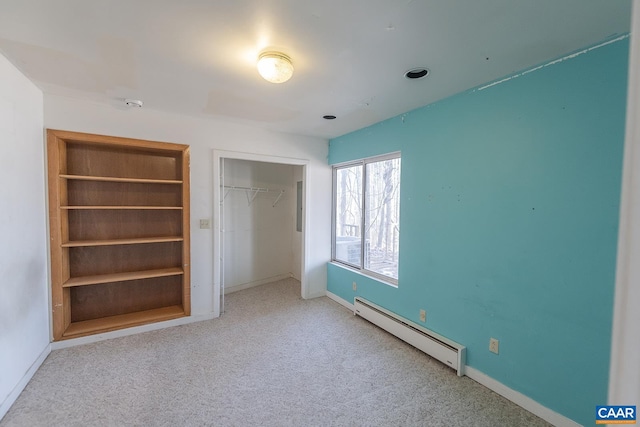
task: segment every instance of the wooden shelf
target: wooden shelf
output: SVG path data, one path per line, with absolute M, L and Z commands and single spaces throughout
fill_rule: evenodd
M 112 177 L 102 176 L 74 175 L 64 174 L 59 174 L 60 178 L 75 180 L 93 181 L 110 182 L 137 183 L 162 184 L 176 184 L 180 185 L 184 182 L 181 180 L 167 180 L 155 179 L 133 178 Z
M 53 337 L 55 341 L 190 315 L 191 296 L 190 271 L 190 150 L 188 145 L 114 137 L 47 129 L 47 172 L 50 243 L 51 298 Z
M 183 237 L 177 236 L 172 236 L 170 237 L 157 237 L 139 238 L 121 239 L 99 240 L 70 241 L 62 244 L 61 247 L 82 247 L 105 246 L 119 245 L 140 244 L 153 243 L 176 242 L 184 241 Z
M 159 277 L 181 275 L 185 272 L 180 268 L 166 268 L 164 269 L 160 269 L 140 271 L 121 273 L 117 273 L 77 277 L 71 278 L 64 282 L 62 286 L 63 288 L 67 288 L 105 283 L 120 282 Z
M 182 210 L 184 207 L 176 206 L 60 206 L 61 209 L 70 210 Z
M 63 334 L 63 338 L 68 338 L 110 331 L 118 329 L 150 323 L 178 318 L 186 315 L 182 306 L 172 306 L 120 315 L 112 316 L 72 323 L 67 327 Z

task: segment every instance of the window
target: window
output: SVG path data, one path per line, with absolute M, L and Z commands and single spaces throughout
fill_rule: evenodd
M 334 186 L 333 239 L 333 260 L 361 270 L 366 273 L 397 284 L 398 274 L 399 239 L 400 181 L 401 160 L 400 153 L 372 158 L 334 167 Z

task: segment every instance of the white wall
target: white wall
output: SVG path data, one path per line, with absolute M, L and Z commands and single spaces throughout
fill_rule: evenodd
M 233 159 L 225 159 L 224 170 L 224 186 L 246 187 L 268 189 L 267 192 L 253 192 L 245 190 L 224 190 L 224 276 L 225 292 L 242 289 L 284 277 L 290 277 L 294 269 L 292 253 L 292 241 L 295 230 L 295 203 L 296 195 L 293 180 L 294 165 L 289 165 Z M 295 269 L 299 271 L 299 264 Z
M 303 168 L 300 166 L 294 166 L 293 174 L 292 203 L 292 207 L 294 214 L 293 222 L 292 243 L 291 247 L 292 251 L 292 263 L 293 267 L 292 274 L 294 278 L 301 280 L 302 258 L 301 260 L 302 252 L 302 232 L 296 231 L 297 191 L 297 182 L 303 181 Z M 304 181 L 303 183 L 303 201 L 304 199 Z M 304 216 L 304 201 L 303 203 L 303 218 Z
M 331 170 L 327 163 L 328 141 L 323 139 L 271 132 L 231 122 L 212 119 L 196 119 L 147 109 L 126 110 L 107 105 L 45 94 L 44 105 L 45 127 L 76 131 L 187 144 L 191 145 L 191 219 L 192 315 L 218 314 L 218 304 L 214 300 L 213 277 L 213 229 L 199 229 L 199 218 L 213 218 L 213 149 L 252 153 L 268 156 L 279 156 L 309 160 L 307 171 L 309 190 L 313 195 L 308 219 L 306 241 L 308 252 L 304 272 L 307 282 L 307 297 L 324 295 L 326 288 L 326 264 L 330 257 Z
M 45 192 L 45 174 L 43 128 L 43 97 L 41 92 L 0 54 L 0 146 L 3 154 L 0 158 L 0 233 L 2 240 L 0 247 L 0 351 L 0 418 L 4 415 L 48 352 L 50 336 L 47 267 L 47 242 Z
M 640 311 L 638 307 L 640 303 L 640 265 L 638 261 L 640 254 L 640 76 L 640 0 L 634 0 L 632 11 L 632 29 L 631 34 L 626 133 L 622 183 L 616 283 L 608 401 L 612 405 L 640 404 L 640 341 L 638 337 L 638 326 L 640 322 Z

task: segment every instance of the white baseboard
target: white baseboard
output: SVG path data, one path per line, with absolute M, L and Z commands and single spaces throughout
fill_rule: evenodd
M 225 286 L 224 291 L 224 295 L 242 290 L 251 288 L 274 282 L 280 280 L 282 280 L 293 277 L 293 273 L 286 273 L 288 274 L 283 274 L 263 279 L 236 285 L 230 286 Z
M 45 348 L 30 367 L 25 374 L 3 402 L 0 405 L 0 420 L 4 417 L 14 403 L 27 385 L 35 373 L 40 367 L 51 351 L 51 345 L 47 344 Z
M 51 349 L 55 350 L 77 346 L 125 336 L 182 325 L 208 320 L 215 318 L 213 312 L 203 315 L 190 316 L 161 322 L 157 322 L 139 326 L 127 328 L 109 332 L 55 342 L 51 342 Z
M 521 393 L 510 388 L 500 382 L 472 367 L 465 366 L 465 375 L 518 405 L 537 416 L 557 427 L 581 427 L 581 425 L 570 419 L 546 407 Z
M 304 299 L 308 299 L 307 300 L 326 296 L 326 291 L 322 290 L 321 291 L 315 292 L 303 297 Z
M 356 311 L 355 310 L 354 305 L 345 300 L 344 299 L 329 291 L 326 291 L 326 296 L 336 302 L 342 305 L 347 308 L 352 312 Z

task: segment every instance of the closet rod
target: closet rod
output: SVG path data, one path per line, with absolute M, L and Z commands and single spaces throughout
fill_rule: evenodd
M 285 191 L 284 189 L 273 189 L 258 187 L 232 186 L 225 185 L 223 186 L 226 190 L 223 199 L 224 200 L 230 191 L 235 190 L 245 191 L 247 195 L 248 205 L 251 205 L 258 193 L 265 192 L 277 192 L 279 193 L 272 206 L 275 207 Z M 251 196 L 249 195 L 251 192 Z
M 274 191 L 267 188 L 254 187 L 234 186 L 225 185 L 224 188 L 231 190 L 237 190 L 256 191 L 263 192 Z

